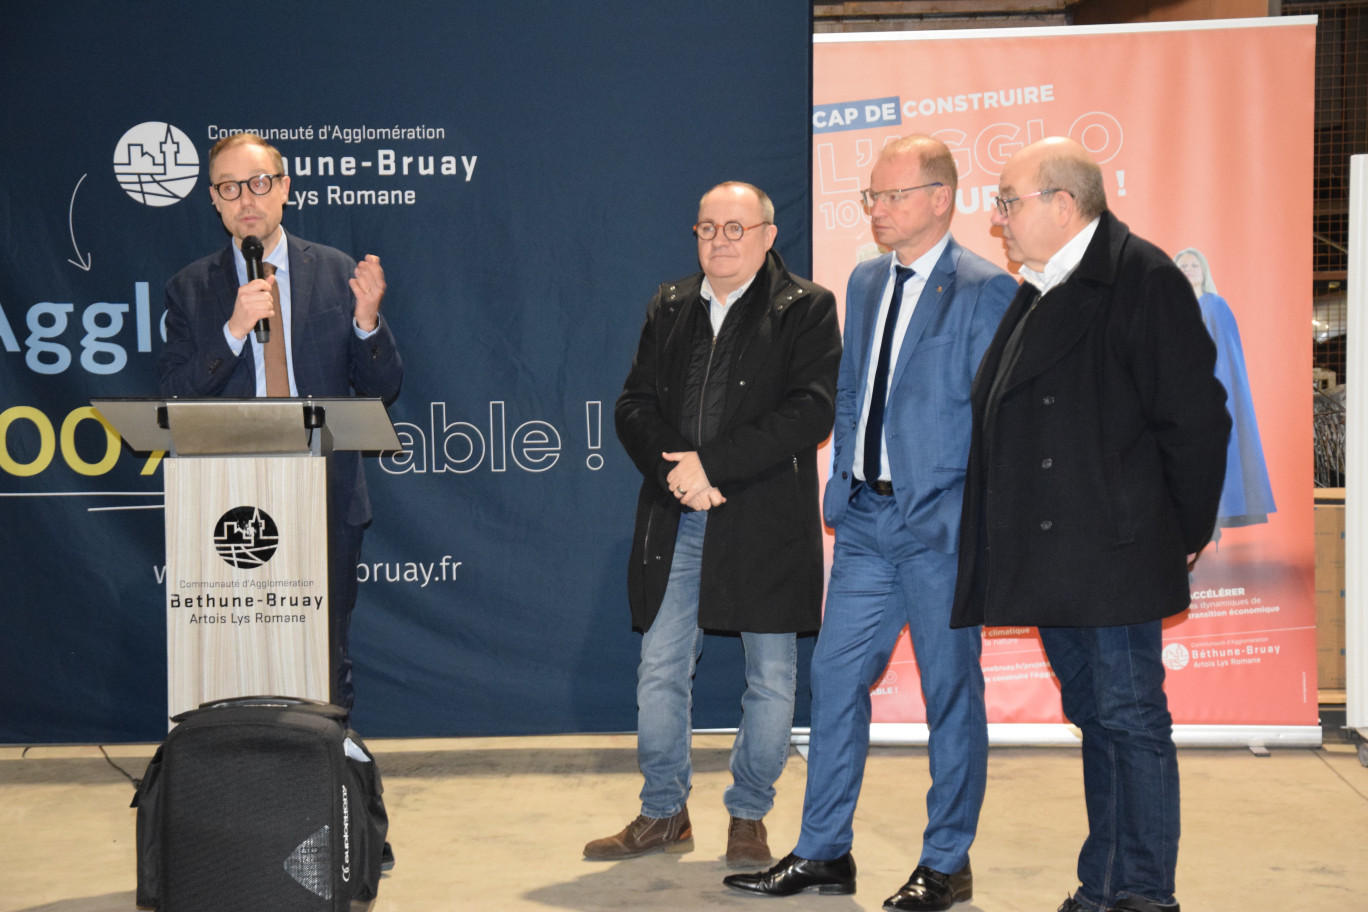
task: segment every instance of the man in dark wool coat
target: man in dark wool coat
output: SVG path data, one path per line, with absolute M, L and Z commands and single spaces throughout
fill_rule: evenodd
M 1215 351 L 1190 285 L 1163 251 L 1135 235 L 1108 210 L 1100 170 L 1080 144 L 1052 137 L 1020 149 L 1002 169 L 994 219 L 1024 280 L 980 366 L 971 395 L 974 423 L 964 500 L 958 577 L 951 625 L 1035 625 L 1060 686 L 1064 713 L 1082 732 L 1083 779 L 1089 830 L 1078 860 L 1079 885 L 1059 912 L 1179 912 L 1174 894 L 1179 826 L 1179 781 L 1161 658 L 1161 622 L 1189 606 L 1188 571 L 1213 531 L 1223 480 L 1230 427 L 1223 388 L 1214 375 Z
M 771 858 L 764 823 L 789 751 L 796 688 L 796 633 L 815 630 L 820 624 L 823 566 L 816 451 L 831 432 L 841 340 L 833 293 L 789 272 L 772 247 L 777 233 L 771 199 L 753 185 L 728 181 L 703 196 L 694 230 L 701 273 L 662 285 L 649 306 L 635 358 L 615 411 L 618 438 L 643 476 L 628 574 L 632 627 L 643 632 L 638 675 L 638 762 L 644 778 L 640 814 L 619 833 L 589 842 L 583 852 L 589 860 L 616 860 L 658 851 L 687 852 L 694 842 L 686 803 L 691 789 L 690 735 L 693 676 L 705 631 L 739 633 L 745 650 L 746 684 L 730 765 L 733 781 L 723 796 L 730 818 L 726 856 L 732 866 L 766 864 Z

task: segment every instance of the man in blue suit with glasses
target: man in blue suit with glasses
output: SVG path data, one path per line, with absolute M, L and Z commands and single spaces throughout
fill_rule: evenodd
M 158 362 L 161 394 L 186 398 L 303 396 L 334 397 L 356 395 L 381 398 L 388 406 L 397 397 L 404 373 L 395 338 L 380 310 L 387 283 L 378 257 L 370 254 L 358 263 L 341 251 L 287 234 L 280 225 L 291 185 L 280 152 L 256 134 L 242 133 L 221 139 L 209 152 L 209 196 L 233 242 L 179 271 L 166 285 L 166 342 Z M 332 700 L 350 712 L 354 699 L 348 643 L 350 618 L 358 590 L 356 570 L 371 510 L 360 453 L 351 451 L 335 452 L 329 481 L 330 653 Z M 264 276 L 249 279 L 242 242 L 256 238 Z M 254 337 L 258 320 L 269 324 L 264 341 Z
M 908 136 L 884 147 L 862 196 L 875 238 L 888 254 L 857 265 L 849 281 L 832 453 L 833 472 L 825 490 L 824 517 L 837 535 L 824 618 L 812 665 L 812 714 L 807 786 L 801 835 L 793 852 L 767 871 L 724 878 L 732 888 L 769 895 L 788 895 L 808 889 L 832 895 L 854 893 L 853 822 L 869 742 L 870 688 L 882 675 L 903 625 L 909 626 L 927 709 L 931 786 L 927 798 L 928 817 L 919 861 L 908 882 L 884 903 L 886 910 L 940 910 L 973 896 L 968 851 L 974 838 L 986 782 L 987 730 L 979 628 L 950 629 L 962 496 L 971 430 L 970 389 L 977 367 L 1018 286 L 1006 272 L 958 245 L 950 234 L 958 172 L 948 147 L 928 136 Z

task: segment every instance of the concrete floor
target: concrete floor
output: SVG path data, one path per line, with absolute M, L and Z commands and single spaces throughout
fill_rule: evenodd
M 690 805 L 697 848 L 689 855 L 655 855 L 610 865 L 581 860 L 583 842 L 617 831 L 636 814 L 639 782 L 632 735 L 371 742 L 384 777 L 397 866 L 384 880 L 372 910 L 612 910 L 877 910 L 915 866 L 928 775 L 924 748 L 874 748 L 855 825 L 859 892 L 851 897 L 798 896 L 780 901 L 734 893 L 721 885 L 727 816 L 722 804 L 729 736 L 696 736 L 694 793 Z M 1187 911 L 1256 909 L 1339 910 L 1368 908 L 1368 776 L 1350 744 L 1330 744 L 1320 749 L 1282 749 L 1260 758 L 1245 750 L 1182 749 L 1183 837 L 1178 873 L 1178 897 Z M 92 745 L 85 747 L 0 748 L 0 912 L 127 912 L 134 909 L 135 861 L 132 786 Z M 955 912 L 1049 912 L 1074 888 L 1074 859 L 1085 829 L 1077 750 L 995 747 L 990 756 L 988 793 L 973 857 L 976 897 Z M 806 768 L 795 750 L 779 786 L 778 804 L 767 819 L 772 849 L 782 856 L 797 838 Z M 153 746 L 109 747 L 112 760 L 139 777 Z

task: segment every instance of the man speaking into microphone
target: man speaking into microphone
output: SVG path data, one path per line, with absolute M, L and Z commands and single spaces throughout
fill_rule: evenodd
M 280 152 L 256 134 L 242 133 L 221 139 L 209 152 L 210 198 L 232 240 L 231 245 L 182 269 L 166 285 L 166 341 L 158 366 L 162 395 L 182 398 L 296 396 L 333 397 L 355 395 L 380 398 L 388 405 L 398 396 L 403 367 L 394 338 L 379 310 L 386 286 L 379 258 L 368 254 L 360 264 L 339 250 L 287 235 L 280 223 L 291 185 Z M 357 592 L 357 571 L 364 529 L 372 517 L 360 454 L 343 450 L 335 453 L 329 480 L 332 702 L 351 710 L 353 693 L 347 645 L 349 623 Z

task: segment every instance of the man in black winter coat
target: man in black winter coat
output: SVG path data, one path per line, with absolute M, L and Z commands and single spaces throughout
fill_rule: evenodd
M 994 219 L 1024 280 L 980 366 L 972 394 L 974 424 L 965 492 L 953 625 L 1037 625 L 1070 721 L 1080 729 L 1089 833 L 1078 859 L 1079 888 L 1061 905 L 1061 912 L 1178 912 L 1174 892 L 1179 826 L 1178 775 L 1161 658 L 1161 622 L 1189 604 L 1188 571 L 1213 531 L 1224 475 L 1230 422 L 1223 388 L 1214 375 L 1216 353 L 1187 280 L 1160 249 L 1136 236 L 1108 211 L 1100 170 L 1080 144 L 1055 137 L 1022 148 L 1003 167 Z
M 771 860 L 764 824 L 788 753 L 796 684 L 796 633 L 815 630 L 820 624 L 823 564 L 815 450 L 831 431 L 841 340 L 832 292 L 788 272 L 772 246 L 777 233 L 772 201 L 753 185 L 729 181 L 704 195 L 694 230 L 702 273 L 663 285 L 650 304 L 633 366 L 615 409 L 619 439 L 643 475 L 627 581 L 633 628 L 644 632 L 638 676 L 638 761 L 644 777 L 640 814 L 621 832 L 586 844 L 583 854 L 590 860 L 617 860 L 657 851 L 686 852 L 693 847 L 687 804 L 690 785 L 691 681 L 705 631 L 739 633 L 745 648 L 747 687 L 730 763 L 733 779 L 723 798 L 731 816 L 726 859 L 734 866 L 748 867 Z

